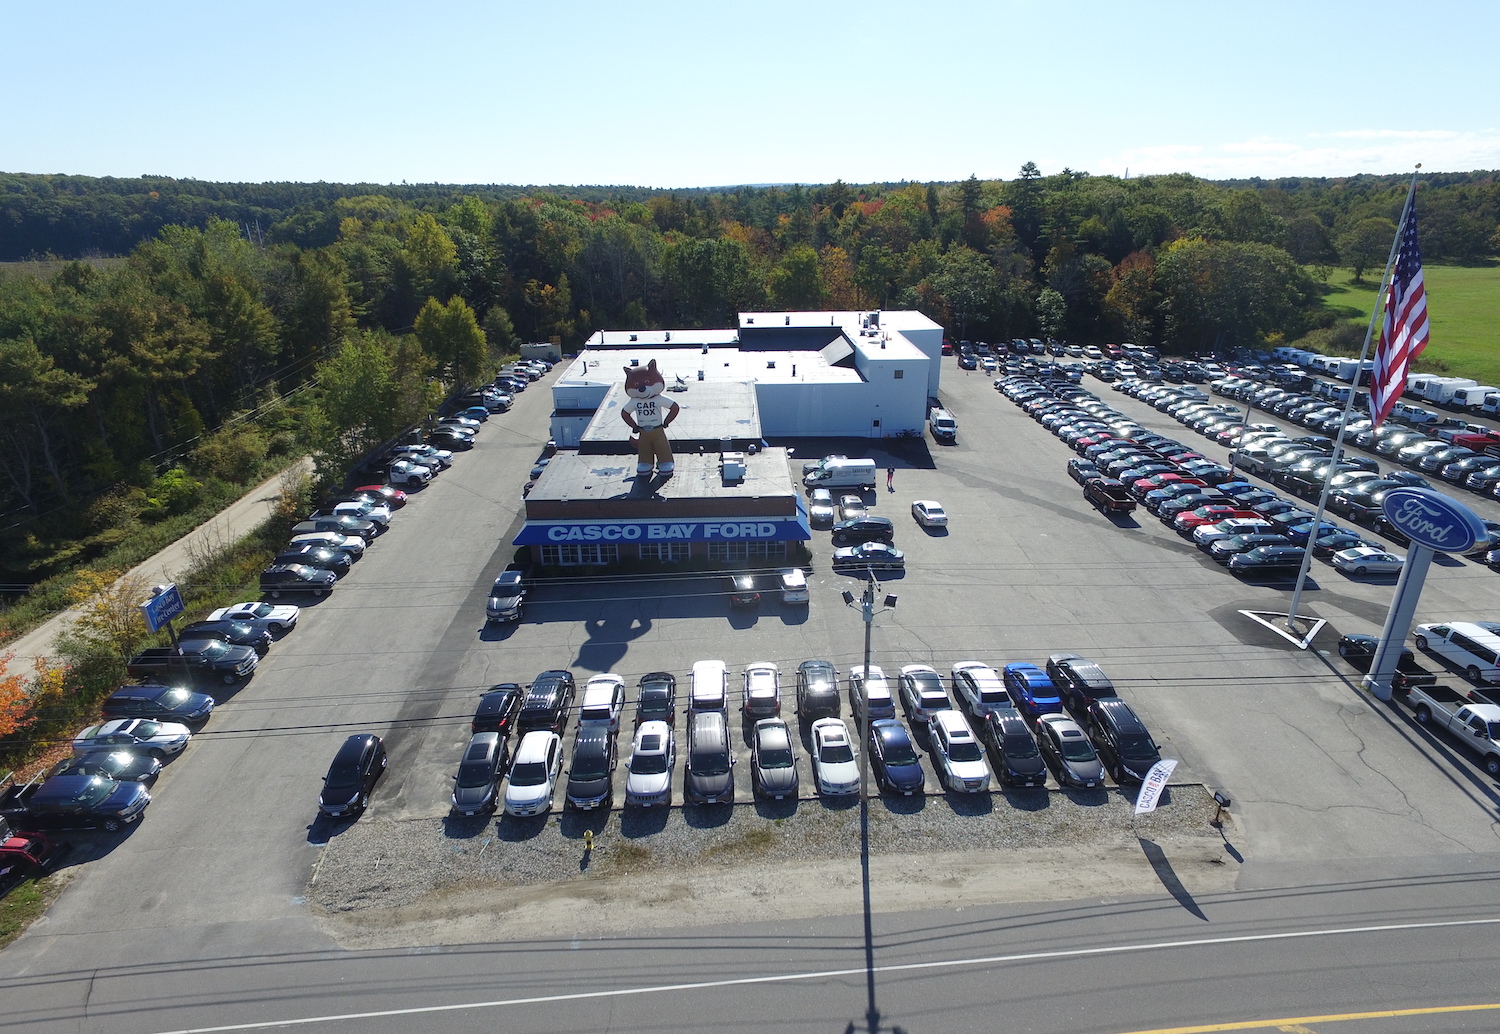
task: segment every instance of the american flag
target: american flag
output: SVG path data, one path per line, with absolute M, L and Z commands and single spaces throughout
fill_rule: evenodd
M 1387 294 L 1385 317 L 1380 343 L 1375 352 L 1369 403 L 1374 426 L 1380 426 L 1404 390 L 1410 365 L 1429 343 L 1429 327 L 1414 198 L 1403 227 L 1399 252 Z

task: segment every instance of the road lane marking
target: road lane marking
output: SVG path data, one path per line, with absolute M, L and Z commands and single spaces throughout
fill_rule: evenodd
M 1286 1031 L 1306 1030 L 1305 1024 L 1318 1023 L 1332 1023 L 1375 1018 L 1392 1018 L 1470 1012 L 1500 1010 L 1500 1003 L 1445 1006 L 1294 1017 L 1276 1019 L 1230 1022 L 1214 1024 L 1133 1031 L 1128 1034 L 1212 1034 L 1222 1032 L 1264 1029 L 1270 1028 Z
M 661 993 L 816 980 L 866 975 L 866 967 L 852 968 L 558 994 L 507 999 L 314 1016 L 162 1031 L 155 1034 L 209 1034 L 405 1016 L 646 995 Z M 876 974 L 989 966 L 1010 963 L 1310 938 L 1493 925 L 1500 925 L 1500 917 L 1491 918 L 1339 928 L 1152 942 L 1115 946 L 1043 951 L 930 962 L 881 965 L 873 968 Z M 1248 1029 L 1266 1026 L 1270 1021 L 1253 1022 L 1247 1026 L 1228 1025 L 1172 1029 L 1179 1032 Z M 1168 1034 L 1164 1030 L 1137 1034 Z

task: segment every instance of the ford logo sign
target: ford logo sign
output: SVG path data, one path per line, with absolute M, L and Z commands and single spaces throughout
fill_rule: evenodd
M 1382 511 L 1388 521 L 1407 536 L 1413 544 L 1448 553 L 1464 553 L 1489 536 L 1488 531 L 1480 519 L 1464 505 L 1432 490 L 1410 487 L 1400 487 L 1389 490 L 1383 501 Z

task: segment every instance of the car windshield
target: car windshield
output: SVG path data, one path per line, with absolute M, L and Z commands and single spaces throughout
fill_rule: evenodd
M 206 655 L 212 655 L 221 653 L 228 649 L 228 645 L 222 641 L 218 640 L 201 640 L 194 642 L 193 651 Z
M 1093 748 L 1088 741 L 1080 736 L 1067 736 L 1062 738 L 1061 747 L 1061 753 L 1069 761 L 1081 762 L 1094 760 L 1097 756 Z
M 949 756 L 952 761 L 959 762 L 973 762 L 982 760 L 982 755 L 978 743 L 972 740 L 961 740 L 950 743 Z
M 1005 755 L 1013 759 L 1031 758 L 1037 756 L 1037 747 L 1029 734 L 1018 734 L 1004 736 L 1002 742 Z
M 906 765 L 915 764 L 917 760 L 915 752 L 910 742 L 904 739 L 886 742 L 884 753 L 884 760 L 891 765 Z
M 486 785 L 494 781 L 494 772 L 492 766 L 487 762 L 466 762 L 460 765 L 457 780 L 458 785 L 462 787 L 477 787 Z
M 350 763 L 336 765 L 331 768 L 327 778 L 327 786 L 331 788 L 338 788 L 351 787 L 359 783 L 360 779 L 357 765 Z
M 575 757 L 571 772 L 572 777 L 585 780 L 601 779 L 607 774 L 609 767 L 604 754 L 591 752 L 582 757 Z
M 543 763 L 538 762 L 516 764 L 512 770 L 510 780 L 512 786 L 534 786 L 546 784 L 547 779 L 547 768 Z
M 247 608 L 245 612 L 247 616 L 260 617 L 264 617 L 270 615 L 273 611 L 271 605 L 261 603 Z
M 822 761 L 826 764 L 846 763 L 854 760 L 851 746 L 846 742 L 841 742 L 828 745 L 823 748 L 821 755 Z
M 632 773 L 645 775 L 660 774 L 668 772 L 667 759 L 665 753 L 652 753 L 648 754 L 640 754 L 632 761 L 631 768 Z
M 163 703 L 172 704 L 179 704 L 186 703 L 189 699 L 189 691 L 181 688 L 174 688 L 160 694 L 158 699 Z
M 759 754 L 760 768 L 765 769 L 783 769 L 792 767 L 794 763 L 792 752 L 787 748 L 764 749 Z
M 157 736 L 161 730 L 158 723 L 150 721 L 141 721 L 133 728 L 133 734 L 138 738 L 147 739 Z
M 1120 753 L 1133 757 L 1139 757 L 1148 756 L 1154 753 L 1154 746 L 1150 739 L 1143 735 L 1121 736 L 1120 743 Z
M 726 774 L 730 769 L 728 753 L 714 752 L 695 754 L 690 757 L 690 770 L 694 775 L 703 776 L 717 776 Z

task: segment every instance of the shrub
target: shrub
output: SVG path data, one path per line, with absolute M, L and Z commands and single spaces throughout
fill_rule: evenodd
M 193 450 L 189 461 L 194 471 L 205 477 L 216 477 L 229 482 L 244 483 L 254 477 L 260 463 L 268 456 L 269 441 L 254 425 L 241 424 L 231 427 L 227 427 L 207 437 Z
M 156 479 L 141 515 L 144 519 L 159 520 L 167 516 L 186 512 L 195 504 L 203 487 L 202 483 L 192 478 L 180 466 L 169 470 Z

